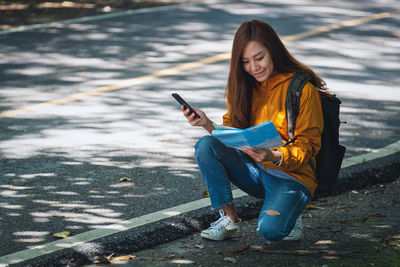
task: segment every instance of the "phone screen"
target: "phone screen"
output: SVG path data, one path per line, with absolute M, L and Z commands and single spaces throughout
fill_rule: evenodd
M 193 113 L 195 114 L 195 118 L 200 118 L 200 117 L 188 103 L 180 97 L 180 95 L 176 93 L 172 93 L 172 96 L 182 105 L 186 106 L 187 109 L 188 107 L 190 111 L 189 116 L 192 112 Z

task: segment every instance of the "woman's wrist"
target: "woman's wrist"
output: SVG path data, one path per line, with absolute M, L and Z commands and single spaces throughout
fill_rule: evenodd
M 214 130 L 216 129 L 213 122 L 210 120 L 207 121 L 207 122 L 203 127 L 211 134 L 213 130 Z
M 273 164 L 277 166 L 280 166 L 282 162 L 283 155 L 282 154 L 278 149 L 275 149 L 271 152 L 273 152 L 274 159 L 272 161 Z

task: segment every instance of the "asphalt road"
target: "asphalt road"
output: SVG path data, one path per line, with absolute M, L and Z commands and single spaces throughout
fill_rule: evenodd
M 268 21 L 282 37 L 311 31 L 319 27 L 388 12 L 389 16 L 315 34 L 286 43 L 292 54 L 324 76 L 328 85 L 342 100 L 342 113 L 341 142 L 348 147 L 346 157 L 359 155 L 398 141 L 400 106 L 400 44 L 400 16 L 396 8 L 396 1 L 334 1 L 304 1 L 294 3 L 290 1 L 237 1 L 188 4 L 152 12 L 140 13 L 84 22 L 77 22 L 15 33 L 0 35 L 0 115 L 17 109 L 21 112 L 0 118 L 0 255 L 2 256 L 55 240 L 53 233 L 69 231 L 74 235 L 106 225 L 202 198 L 203 183 L 193 158 L 193 144 L 206 132 L 201 129 L 191 128 L 179 112 L 179 107 L 171 96 L 171 92 L 178 92 L 194 106 L 201 107 L 215 122 L 220 122 L 225 109 L 223 98 L 229 64 L 228 60 L 216 60 L 210 64 L 201 63 L 197 68 L 183 68 L 165 75 L 152 75 L 159 71 L 193 62 L 229 51 L 235 30 L 242 21 L 257 18 Z M 121 89 L 99 94 L 86 93 L 101 87 L 110 89 L 113 84 L 129 84 Z M 82 92 L 76 101 L 66 98 Z M 58 103 L 42 104 L 56 99 L 63 99 Z

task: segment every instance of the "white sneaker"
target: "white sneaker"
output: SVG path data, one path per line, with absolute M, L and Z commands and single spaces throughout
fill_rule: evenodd
M 303 230 L 301 215 L 297 218 L 297 219 L 295 224 L 293 228 L 287 237 L 283 238 L 283 240 L 288 240 L 292 241 L 295 240 L 299 240 L 302 238 Z
M 231 238 L 240 237 L 242 234 L 242 223 L 240 219 L 237 223 L 233 222 L 233 221 L 229 216 L 225 215 L 224 216 L 224 211 L 220 210 L 219 213 L 221 217 L 216 221 L 210 224 L 212 225 L 207 229 L 201 232 L 201 237 L 212 240 L 223 240 Z

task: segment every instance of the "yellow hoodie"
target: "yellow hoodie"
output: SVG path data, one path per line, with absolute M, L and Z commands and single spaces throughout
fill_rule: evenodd
M 309 163 L 310 158 L 315 166 L 315 157 L 319 151 L 321 144 L 321 135 L 323 128 L 323 118 L 319 93 L 317 89 L 309 82 L 303 87 L 300 103 L 299 114 L 297 118 L 294 134 L 297 138 L 295 142 L 287 146 L 278 147 L 282 154 L 282 162 L 280 166 L 276 166 L 271 162 L 262 162 L 264 169 L 270 168 L 279 169 L 292 176 L 305 185 L 313 196 L 317 184 L 313 171 Z M 285 142 L 289 140 L 286 113 L 286 109 L 285 104 L 287 88 L 294 73 L 286 73 L 284 74 L 277 74 L 269 78 L 253 91 L 252 102 L 252 108 L 250 126 L 257 125 L 266 121 L 272 121 L 277 129 L 281 137 Z M 226 126 L 232 126 L 230 118 L 230 108 L 228 104 L 228 111 L 223 117 L 223 124 Z

